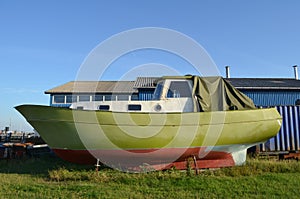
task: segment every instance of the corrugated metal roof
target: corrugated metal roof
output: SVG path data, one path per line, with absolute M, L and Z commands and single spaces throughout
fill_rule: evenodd
M 262 90 L 267 89 L 275 89 L 282 90 L 280 89 L 287 90 L 300 90 L 300 80 L 293 79 L 277 78 L 227 78 L 226 80 L 230 82 L 232 85 L 238 89 L 258 89 Z
M 156 81 L 161 78 L 157 77 L 137 77 L 137 78 L 133 86 L 135 88 L 155 88 L 156 84 Z
M 45 94 L 62 93 L 137 93 L 137 89 L 134 89 L 133 84 L 134 86 L 135 81 L 72 81 L 65 84 L 56 87 L 49 90 L 45 91 Z
M 44 92 L 47 94 L 58 93 L 94 93 L 138 93 L 137 88 L 155 88 L 157 80 L 161 78 L 157 77 L 139 77 L 134 81 L 72 81 L 57 87 L 53 88 Z M 300 80 L 293 79 L 275 78 L 227 78 L 226 80 L 230 82 L 232 85 L 238 89 L 251 90 L 276 90 L 300 90 Z

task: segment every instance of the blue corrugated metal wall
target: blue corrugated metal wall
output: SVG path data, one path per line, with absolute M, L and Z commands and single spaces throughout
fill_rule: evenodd
M 241 90 L 242 92 L 252 99 L 255 105 L 260 106 L 268 106 L 287 105 L 295 105 L 295 101 L 298 99 L 300 99 L 300 92 L 290 91 L 285 91 L 273 90 L 275 91 L 267 90 L 253 90 L 249 91 Z
M 276 152 L 291 151 L 295 151 L 300 150 L 300 143 L 299 145 L 300 137 L 300 124 L 299 126 L 300 120 L 300 106 L 277 106 L 276 108 L 281 115 L 283 119 L 282 124 L 282 126 L 278 134 L 274 137 L 270 139 L 265 143 L 260 145 L 260 151 L 265 152 Z
M 143 101 L 147 101 L 152 99 L 154 91 L 154 89 L 140 89 L 139 92 L 139 100 Z
M 51 93 L 50 98 L 50 106 L 52 106 L 52 105 L 53 101 L 52 103 L 53 95 Z

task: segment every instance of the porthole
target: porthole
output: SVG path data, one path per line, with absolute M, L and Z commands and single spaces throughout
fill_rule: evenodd
M 154 110 L 157 111 L 161 111 L 162 108 L 161 105 L 157 104 L 156 106 L 155 104 Z

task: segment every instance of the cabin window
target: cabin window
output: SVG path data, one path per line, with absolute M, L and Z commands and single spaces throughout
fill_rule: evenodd
M 128 105 L 128 110 L 135 111 L 140 111 L 141 109 L 141 105 L 139 104 L 132 104 Z
M 192 96 L 191 90 L 189 85 L 187 81 L 172 81 L 170 84 L 169 89 L 167 93 L 167 98 L 191 98 Z
M 78 102 L 77 101 L 77 96 L 75 95 L 67 95 L 66 98 L 66 103 Z
M 90 101 L 90 96 L 88 95 L 80 95 L 79 98 L 79 102 L 86 102 Z
M 97 108 L 100 110 L 104 110 L 107 111 L 111 108 L 110 107 L 109 105 L 101 105 Z
M 163 82 L 159 82 L 157 85 L 153 95 L 153 100 L 159 100 L 160 99 L 163 88 Z
M 63 95 L 54 95 L 54 103 L 65 103 L 65 96 Z
M 77 110 L 83 110 L 85 108 L 83 106 L 79 106 L 78 105 Z
M 295 101 L 295 105 L 298 106 L 300 105 L 300 99 L 298 99 Z

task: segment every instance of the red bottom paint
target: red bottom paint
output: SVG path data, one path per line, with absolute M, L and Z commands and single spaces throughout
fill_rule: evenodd
M 199 148 L 192 148 L 186 149 L 178 148 L 139 150 L 76 150 L 56 149 L 52 149 L 59 157 L 67 161 L 75 163 L 95 165 L 98 159 L 102 163 L 110 167 L 122 170 L 137 171 L 143 169 L 148 169 L 161 170 L 173 168 L 179 169 L 196 168 L 216 168 L 234 166 L 235 164 L 232 156 L 230 153 L 218 151 L 212 151 L 206 152 L 204 147 Z

